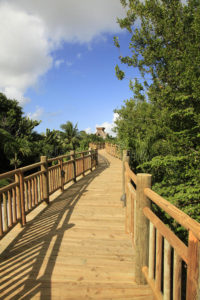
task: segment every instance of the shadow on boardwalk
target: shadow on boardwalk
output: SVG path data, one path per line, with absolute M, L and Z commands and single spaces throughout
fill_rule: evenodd
M 28 223 L 24 229 L 3 253 L 0 260 L 1 279 L 0 284 L 0 299 L 31 299 L 40 293 L 40 299 L 51 299 L 51 277 L 64 234 L 67 230 L 76 225 L 70 222 L 70 218 L 76 205 L 83 193 L 87 192 L 87 188 L 94 178 L 100 175 L 109 165 L 105 158 L 100 157 L 100 164 L 97 169 L 81 179 L 75 184 L 70 187 L 39 214 L 35 219 Z M 45 296 L 43 294 L 45 290 Z

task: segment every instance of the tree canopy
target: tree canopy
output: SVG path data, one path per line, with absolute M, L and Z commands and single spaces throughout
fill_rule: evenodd
M 125 147 L 130 149 L 132 154 L 132 166 L 134 170 L 152 173 L 154 181 L 153 188 L 188 214 L 200 221 L 198 212 L 200 207 L 200 175 L 198 170 L 200 163 L 200 98 L 199 94 L 200 82 L 200 2 L 195 0 L 182 1 L 178 0 L 148 0 L 144 1 L 134 0 L 121 0 L 122 5 L 126 8 L 126 17 L 118 20 L 120 27 L 128 31 L 130 35 L 129 51 L 130 55 L 123 56 L 120 52 L 120 60 L 121 66 L 116 65 L 116 76 L 121 80 L 125 78 L 125 73 L 122 69 L 124 64 L 139 70 L 143 79 L 139 82 L 136 78 L 134 84 L 131 79 L 130 87 L 133 92 L 133 97 L 125 101 L 123 106 L 116 111 L 119 115 L 116 125 L 116 130 L 119 143 Z M 120 49 L 120 40 L 115 36 L 114 41 L 116 47 Z

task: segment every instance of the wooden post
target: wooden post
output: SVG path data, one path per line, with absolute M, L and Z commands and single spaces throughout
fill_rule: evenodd
M 128 162 L 129 164 L 129 158 L 127 150 L 123 150 L 122 166 L 122 193 L 121 200 L 123 203 L 123 207 L 127 206 L 126 205 L 126 192 L 125 187 L 126 183 L 125 178 L 125 162 Z
M 95 153 L 94 157 L 95 156 L 96 165 L 95 168 L 98 164 L 98 149 L 99 148 L 95 147 Z
M 20 196 L 20 186 L 19 188 L 20 183 L 19 180 L 20 182 L 19 177 L 19 173 L 16 173 L 15 176 L 15 182 L 17 183 L 16 190 L 17 207 L 17 220 L 20 220 L 21 218 L 21 211 Z
M 21 212 L 21 225 L 24 226 L 25 226 L 26 222 L 25 207 L 24 189 L 24 175 L 21 171 L 19 175 L 20 187 L 20 196 Z
M 145 196 L 144 191 L 145 188 L 151 188 L 151 174 L 137 174 L 137 183 L 136 194 L 135 205 L 134 218 L 135 222 L 134 231 L 135 256 L 135 279 L 137 284 L 145 284 L 146 282 L 142 272 L 142 267 L 147 266 L 148 264 L 149 239 L 149 221 L 145 216 L 143 212 L 143 207 L 150 207 L 150 203 L 149 199 Z
M 75 184 L 76 180 L 76 163 L 75 152 L 76 151 L 72 150 L 70 152 L 70 159 L 73 160 L 73 165 L 74 175 L 74 179 L 73 180 Z
M 84 152 L 82 153 L 81 154 L 83 167 L 83 174 L 82 174 L 84 178 L 85 174 L 85 165 L 84 156 Z
M 64 179 L 65 173 L 63 169 L 63 162 L 62 157 L 60 160 L 59 158 L 60 172 L 60 176 L 61 190 L 63 193 L 64 189 Z
M 189 261 L 188 262 L 187 281 L 187 289 L 186 287 L 187 292 L 186 299 L 189 300 L 191 299 L 198 300 L 200 299 L 200 241 L 196 238 L 192 232 L 191 230 L 189 233 L 188 252 L 188 257 Z
M 90 171 L 92 171 L 92 149 L 88 149 L 91 151 L 89 151 L 90 159 L 91 166 L 90 167 Z
M 49 202 L 49 189 L 48 170 L 47 157 L 45 156 L 41 156 L 41 161 L 43 164 L 41 166 L 41 171 L 45 171 L 45 172 L 42 177 L 43 190 L 43 194 L 45 202 L 48 204 Z

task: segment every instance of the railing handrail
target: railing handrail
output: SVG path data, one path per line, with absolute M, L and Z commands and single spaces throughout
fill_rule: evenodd
M 175 206 L 171 203 L 152 190 L 148 188 L 145 188 L 144 191 L 145 195 L 152 201 L 167 213 L 181 225 L 186 229 L 188 230 L 192 230 L 192 231 L 199 240 L 200 238 L 200 225 L 197 221 L 193 219 Z

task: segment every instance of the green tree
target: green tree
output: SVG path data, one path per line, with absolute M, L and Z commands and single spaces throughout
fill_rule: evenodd
M 33 157 L 35 155 L 34 150 L 37 147 L 34 147 L 35 139 L 37 135 L 33 130 L 39 123 L 38 121 L 34 121 L 27 118 L 23 116 L 23 112 L 21 108 L 16 100 L 11 100 L 1 93 L 0 94 L 0 136 L 2 142 L 0 146 L 1 159 L 0 163 L 0 172 L 8 171 L 12 165 L 16 168 L 20 166 L 21 164 L 26 163 L 26 159 L 29 155 Z
M 74 127 L 73 123 L 70 121 L 68 121 L 64 124 L 63 124 L 60 126 L 62 130 L 60 137 L 61 137 L 62 141 L 63 148 L 67 149 L 65 150 L 71 150 L 69 149 L 75 150 L 79 145 L 80 137 L 77 125 L 76 123 Z
M 148 0 L 144 1 L 134 0 L 121 0 L 122 5 L 127 9 L 126 17 L 118 20 L 120 27 L 127 30 L 130 34 L 130 41 L 129 45 L 130 55 L 124 56 L 120 53 L 121 68 L 124 64 L 130 67 L 138 68 L 144 79 L 142 84 L 135 80 L 135 85 L 130 81 L 130 87 L 133 92 L 133 99 L 127 100 L 122 108 L 117 111 L 120 117 L 116 122 L 118 137 L 122 144 L 132 150 L 133 155 L 132 160 L 135 169 L 152 173 L 154 180 L 154 189 L 182 209 L 191 216 L 199 220 L 198 211 L 200 207 L 199 195 L 200 191 L 200 176 L 198 170 L 200 162 L 200 99 L 199 95 L 200 81 L 200 54 L 199 50 L 200 28 L 200 2 L 195 0 L 182 1 L 178 0 Z M 125 73 L 116 65 L 116 75 L 121 80 L 125 77 Z M 114 44 L 120 49 L 120 40 L 115 37 Z M 144 81 L 147 76 L 151 78 L 148 82 Z

